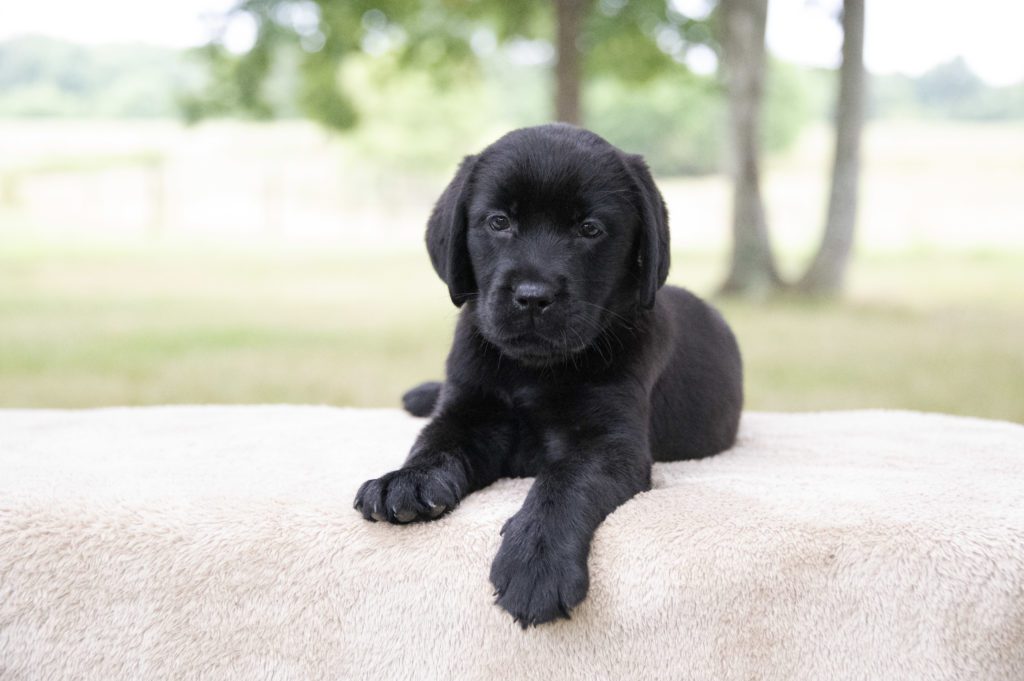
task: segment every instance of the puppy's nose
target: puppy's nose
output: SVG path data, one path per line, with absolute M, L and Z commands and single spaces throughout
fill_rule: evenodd
M 517 285 L 514 290 L 514 301 L 517 307 L 521 309 L 528 309 L 534 312 L 543 312 L 553 302 L 554 296 L 554 292 L 553 287 L 547 284 L 538 282 L 525 282 Z

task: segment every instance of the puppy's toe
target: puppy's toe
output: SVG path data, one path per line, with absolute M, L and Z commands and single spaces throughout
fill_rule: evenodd
M 365 482 L 359 489 L 355 497 L 353 508 L 360 513 L 366 520 L 375 521 L 385 520 L 386 518 L 383 509 L 383 487 L 379 478 Z
M 447 510 L 454 508 L 458 503 L 461 497 L 458 482 L 450 478 L 445 472 L 438 470 L 433 470 L 420 481 L 419 494 L 430 516 L 435 518 L 441 515 Z
M 393 515 L 399 523 L 407 523 L 415 520 L 417 516 L 415 512 L 406 509 L 400 510 L 396 509 L 392 509 Z

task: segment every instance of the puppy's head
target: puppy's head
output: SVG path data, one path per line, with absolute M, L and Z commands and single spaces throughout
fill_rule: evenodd
M 482 334 L 505 354 L 531 365 L 545 365 L 591 346 L 609 326 L 653 305 L 656 291 L 665 281 L 669 264 L 669 241 L 666 209 L 642 157 L 625 154 L 595 134 L 569 125 L 555 124 L 522 129 L 507 134 L 478 155 L 465 158 L 455 176 L 438 201 L 428 223 L 427 246 L 434 268 L 446 283 L 455 305 L 469 304 Z

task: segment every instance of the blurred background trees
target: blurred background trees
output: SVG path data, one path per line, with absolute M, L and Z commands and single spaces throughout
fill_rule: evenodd
M 262 92 L 276 61 L 299 53 L 300 90 L 297 101 L 305 114 L 333 128 L 346 129 L 358 124 L 356 112 L 339 76 L 343 61 L 362 45 L 380 53 L 392 53 L 395 68 L 425 69 L 443 79 L 479 71 L 486 54 L 482 43 L 499 45 L 519 40 L 544 40 L 553 45 L 553 119 L 580 125 L 589 121 L 581 103 L 585 78 L 611 78 L 630 90 L 665 73 L 691 78 L 685 59 L 688 50 L 713 48 L 725 61 L 734 183 L 732 260 L 723 293 L 756 295 L 785 286 L 774 262 L 761 196 L 762 94 L 765 89 L 767 0 L 724 0 L 708 16 L 692 19 L 667 0 L 556 0 L 552 1 L 421 3 L 397 2 L 339 3 L 328 0 L 302 4 L 291 0 L 242 0 L 232 12 L 246 17 L 257 26 L 253 45 L 241 55 L 230 56 L 222 42 L 213 41 L 206 53 L 218 76 L 204 94 L 191 98 L 186 107 L 192 117 L 239 108 L 260 117 L 273 113 Z M 821 247 L 796 290 L 818 294 L 839 292 L 853 237 L 860 123 L 863 109 L 863 0 L 851 1 L 843 24 L 848 33 L 836 112 L 838 140 L 828 217 Z M 636 152 L 662 145 L 665 131 L 689 104 L 680 100 L 677 107 Z M 704 85 L 713 89 L 717 83 L 707 73 Z
M 346 89 L 341 70 L 346 59 L 370 53 L 394 71 L 403 69 L 429 73 L 441 86 L 478 78 L 501 57 L 494 52 L 504 46 L 520 52 L 524 59 L 551 63 L 547 80 L 553 83 L 550 108 L 541 117 L 581 125 L 590 124 L 584 105 L 584 84 L 606 77 L 627 85 L 644 84 L 665 73 L 678 77 L 687 73 L 683 58 L 688 49 L 713 46 L 707 18 L 687 18 L 666 0 L 527 0 L 509 3 L 498 0 L 463 0 L 456 2 L 411 2 L 391 0 L 341 3 L 331 1 L 299 2 L 292 0 L 242 0 L 229 14 L 225 26 L 242 17 L 256 27 L 252 45 L 241 54 L 232 54 L 221 36 L 203 49 L 217 75 L 206 90 L 186 99 L 186 112 L 195 118 L 235 110 L 262 117 L 274 115 L 276 107 L 264 96 L 275 64 L 296 62 L 301 83 L 297 103 L 303 114 L 341 131 L 358 123 L 352 93 Z
M 836 294 L 842 290 L 853 247 L 860 182 L 860 163 L 865 91 L 864 52 L 865 6 L 864 0 L 844 0 L 842 13 L 843 41 L 835 116 L 835 141 L 829 199 L 824 230 L 820 245 L 807 270 L 798 283 L 798 290 L 815 295 Z
M 783 282 L 776 265 L 761 193 L 761 123 L 766 64 L 765 41 L 767 21 L 768 0 L 723 0 L 720 4 L 720 34 L 725 56 L 724 69 L 729 97 L 729 114 L 733 153 L 732 172 L 733 183 L 732 252 L 729 271 L 721 290 L 726 294 L 761 294 L 781 286 Z
M 733 153 L 733 245 L 729 271 L 720 291 L 725 294 L 763 295 L 774 290 L 785 289 L 816 296 L 840 294 L 853 245 L 859 187 L 861 130 L 863 125 L 865 91 L 864 52 L 865 11 L 864 0 L 844 0 L 841 15 L 843 42 L 834 115 L 835 139 L 830 190 L 824 232 L 817 250 L 807 269 L 794 286 L 789 286 L 777 269 L 762 198 L 761 185 L 760 137 L 763 92 L 765 88 L 765 41 L 768 7 L 768 0 L 720 0 L 720 32 L 729 100 Z
M 239 109 L 264 118 L 275 113 L 263 93 L 276 62 L 291 60 L 298 72 L 297 106 L 306 115 L 340 131 L 358 124 L 358 115 L 340 75 L 345 58 L 360 52 L 390 56 L 394 68 L 423 70 L 442 80 L 478 76 L 490 49 L 516 41 L 542 41 L 553 46 L 553 119 L 585 126 L 589 121 L 582 104 L 585 81 L 609 78 L 630 94 L 660 75 L 671 74 L 675 80 L 694 77 L 685 60 L 689 50 L 713 49 L 722 63 L 730 124 L 725 134 L 717 130 L 718 147 L 730 146 L 733 183 L 733 244 L 729 270 L 721 289 L 723 294 L 760 296 L 779 290 L 820 296 L 840 294 L 854 240 L 858 195 L 860 144 L 865 98 L 864 52 L 865 0 L 844 0 L 840 15 L 844 38 L 834 113 L 836 140 L 826 218 L 820 244 L 804 274 L 791 286 L 778 272 L 761 194 L 761 151 L 764 139 L 763 110 L 767 58 L 765 38 L 769 0 L 721 0 L 706 16 L 686 17 L 674 3 L 664 0 L 535 0 L 511 3 L 500 0 L 482 0 L 441 3 L 380 0 L 340 3 L 335 0 L 241 0 L 231 14 L 247 17 L 256 27 L 252 46 L 240 55 L 230 55 L 222 41 L 214 40 L 204 49 L 214 75 L 204 93 L 188 96 L 183 105 L 190 119 Z M 680 127 L 691 102 L 678 99 L 657 126 L 641 120 L 642 127 L 655 133 L 650 139 L 621 141 L 613 122 L 610 139 L 649 156 L 664 144 L 666 130 Z M 942 101 L 943 88 L 933 86 L 944 79 L 954 84 L 953 97 L 977 96 L 980 84 L 954 62 L 952 72 L 929 74 L 921 80 L 924 101 Z M 788 101 L 794 132 L 803 121 L 796 102 Z M 773 131 L 776 144 L 791 143 L 793 133 Z M 706 72 L 702 86 L 713 91 L 718 83 Z M 593 128 L 605 133 L 605 122 L 595 115 Z M 663 160 L 654 155 L 652 165 L 661 171 Z M 705 110 L 706 124 L 719 112 Z M 683 128 L 683 135 L 695 140 L 694 130 Z
M 275 119 L 311 118 L 331 129 L 352 130 L 362 116 L 400 118 L 395 110 L 413 103 L 426 89 L 437 103 L 465 98 L 462 115 L 448 125 L 459 130 L 452 139 L 466 139 L 461 126 L 487 118 L 509 127 L 574 117 L 626 148 L 645 154 L 661 175 L 718 172 L 728 163 L 725 88 L 716 73 L 723 51 L 717 16 L 706 11 L 694 17 L 682 15 L 678 3 L 655 0 L 585 0 L 502 2 L 496 0 L 411 2 L 380 0 L 358 2 L 246 0 L 222 19 L 220 33 L 207 46 L 186 51 L 146 46 L 82 46 L 45 38 L 18 38 L 0 43 L 0 115 L 23 117 L 185 117 L 192 120 L 223 116 Z M 869 118 L 905 117 L 968 120 L 1012 120 L 1024 117 L 1024 85 L 992 86 L 974 74 L 960 57 L 916 77 L 896 75 L 874 76 L 865 107 Z M 835 110 L 835 75 L 824 69 L 794 66 L 766 57 L 764 108 L 759 139 L 765 153 L 788 149 L 808 124 L 830 118 Z M 228 40 L 239 25 L 249 25 L 254 36 L 239 47 Z M 557 31 L 557 16 L 579 16 L 578 26 Z M 559 34 L 576 59 L 560 59 Z M 434 167 L 451 161 L 434 153 Z M 718 13 L 738 3 L 723 3 Z
M 438 375 L 455 314 L 422 253 L 422 222 L 458 160 L 513 127 L 576 119 L 627 150 L 646 155 L 673 216 L 673 282 L 710 296 L 731 289 L 718 303 L 741 337 L 752 409 L 910 407 L 1024 420 L 1024 283 L 1021 179 L 1024 175 L 1024 81 L 992 77 L 992 72 L 1021 73 L 1020 43 L 1008 31 L 1021 9 L 984 0 L 985 28 L 941 5 L 929 9 L 929 20 L 951 29 L 920 34 L 920 15 L 904 3 L 871 6 L 897 22 L 863 26 L 863 1 L 841 0 L 375 0 L 192 0 L 137 9 L 129 0 L 99 0 L 101 8 L 66 4 L 51 18 L 71 39 L 12 34 L 9 28 L 37 10 L 29 4 L 5 17 L 0 36 L 0 404 L 23 406 L 278 401 L 389 406 L 410 382 Z M 154 12 L 173 20 L 180 6 L 214 11 L 203 31 L 173 47 L 136 32 Z M 859 50 L 873 42 L 911 65 L 909 73 L 864 73 Z M 783 33 L 836 56 L 810 65 L 770 41 Z M 120 27 L 121 44 L 90 44 L 93 35 Z M 985 63 L 988 45 L 1006 54 Z

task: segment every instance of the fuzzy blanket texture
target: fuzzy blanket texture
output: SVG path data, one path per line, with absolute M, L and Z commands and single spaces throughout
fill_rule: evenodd
M 616 510 L 598 530 L 590 555 L 591 593 L 569 620 L 523 631 L 494 604 L 487 575 L 503 523 L 521 504 L 531 480 L 503 480 L 467 498 L 455 512 L 434 523 L 403 526 L 364 522 L 350 506 L 358 485 L 399 465 L 422 422 L 392 410 L 270 406 L 266 407 L 174 407 L 77 411 L 0 410 L 0 679 L 335 679 L 339 680 L 584 679 L 961 679 L 1024 680 L 1024 427 L 1007 423 L 903 412 L 844 412 L 809 414 L 745 414 L 737 447 L 708 460 L 655 465 L 653 487 Z

